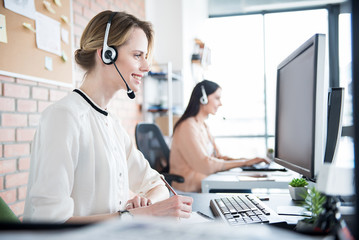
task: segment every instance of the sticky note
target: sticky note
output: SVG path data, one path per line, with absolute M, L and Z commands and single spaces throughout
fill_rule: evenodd
M 6 24 L 6 20 L 5 15 L 1 14 L 0 15 L 0 42 L 7 43 L 7 37 Z
M 59 7 L 63 6 L 62 5 L 61 0 L 54 0 L 54 3 Z
M 63 50 L 61 56 L 61 57 L 64 62 L 67 62 L 68 59 L 66 54 Z
M 30 23 L 25 23 L 24 21 L 23 25 L 24 27 L 32 31 L 32 32 L 36 32 L 36 30 L 32 27 Z
M 50 2 L 44 0 L 43 3 L 46 9 L 50 12 L 54 14 L 56 13 L 54 9 L 52 7 Z
M 61 19 L 67 24 L 69 23 L 68 18 L 67 16 L 63 15 L 61 15 Z

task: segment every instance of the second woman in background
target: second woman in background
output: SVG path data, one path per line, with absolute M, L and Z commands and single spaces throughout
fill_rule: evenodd
M 262 162 L 267 162 L 267 160 L 260 158 L 247 159 L 245 158 L 231 158 L 220 154 L 213 137 L 210 133 L 205 121 L 210 114 L 216 114 L 217 110 L 221 105 L 221 94 L 222 90 L 219 85 L 212 81 L 204 80 L 195 86 L 191 95 L 189 103 L 184 113 L 175 125 L 170 155 L 170 173 L 183 176 L 185 180 L 184 183 L 177 183 L 173 182 L 173 187 L 181 191 L 194 192 L 200 192 L 201 188 L 201 180 L 213 173 L 238 167 L 250 166 Z

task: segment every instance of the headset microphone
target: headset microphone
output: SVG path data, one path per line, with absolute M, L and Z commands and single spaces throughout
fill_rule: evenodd
M 134 99 L 135 95 L 132 89 L 130 88 L 120 72 L 115 63 L 116 60 L 118 55 L 116 48 L 117 47 L 112 46 L 108 46 L 107 41 L 108 43 L 108 39 L 111 23 L 114 16 L 118 12 L 113 12 L 110 16 L 108 20 L 105 32 L 103 47 L 101 56 L 104 63 L 108 65 L 113 64 L 124 82 L 126 86 L 127 90 L 127 94 L 130 99 Z
M 125 84 L 127 88 L 127 94 L 130 99 L 134 99 L 135 97 L 135 95 L 133 91 L 128 85 L 127 83 L 118 69 L 116 64 L 114 62 L 114 65 L 117 71 L 121 77 Z

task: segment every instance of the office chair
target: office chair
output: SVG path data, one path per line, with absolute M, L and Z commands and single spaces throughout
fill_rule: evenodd
M 157 171 L 164 176 L 168 183 L 171 185 L 172 181 L 183 183 L 185 179 L 181 176 L 173 174 L 169 174 L 169 160 L 170 150 L 162 135 L 161 131 L 157 125 L 153 123 L 137 123 L 135 130 L 135 135 L 136 143 L 138 148 L 149 162 L 151 167 Z
M 0 197 L 0 222 L 3 223 L 20 223 L 20 221 L 15 214 L 10 208 L 4 200 Z

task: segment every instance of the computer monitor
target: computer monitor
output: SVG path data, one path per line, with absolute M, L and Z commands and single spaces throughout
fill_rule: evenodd
M 315 181 L 316 176 L 324 160 L 327 124 L 327 103 L 328 91 L 327 82 L 324 77 L 325 69 L 325 34 L 315 34 L 278 65 L 277 72 L 276 115 L 275 132 L 275 146 L 274 159 L 277 163 L 302 175 L 309 180 Z
M 344 102 L 344 88 L 337 87 L 335 88 L 329 88 L 328 101 L 327 135 L 326 147 L 324 159 L 324 163 L 332 163 L 336 164 L 336 155 L 338 148 L 341 136 L 342 130 L 342 121 Z

